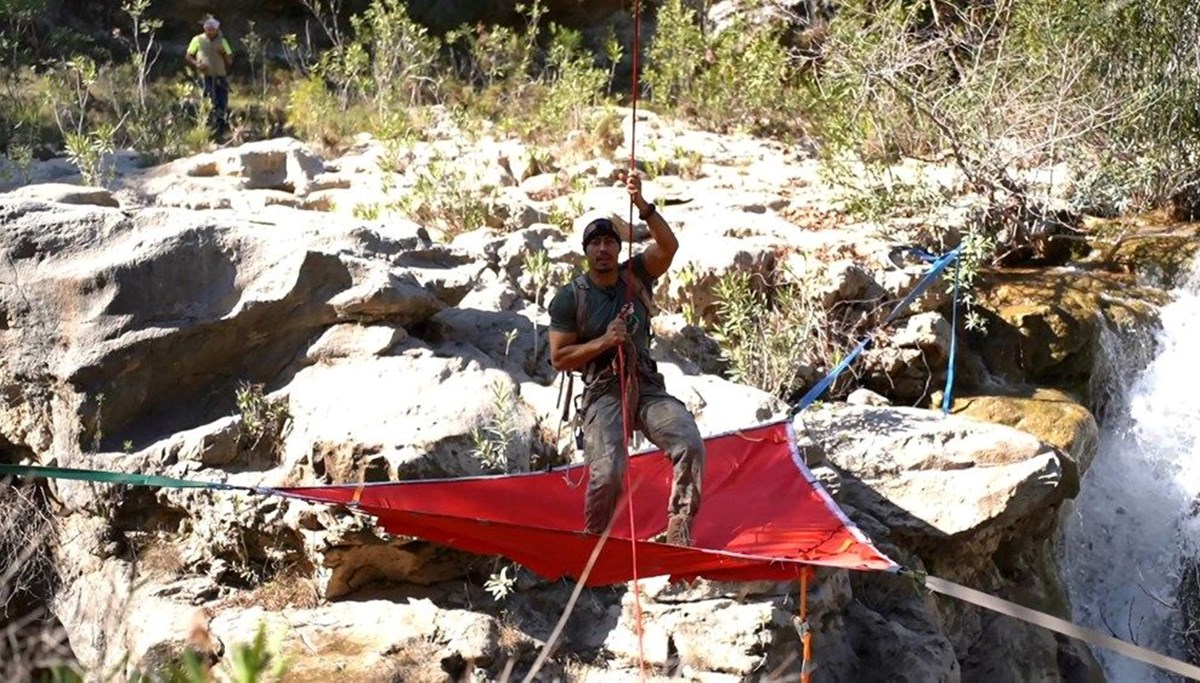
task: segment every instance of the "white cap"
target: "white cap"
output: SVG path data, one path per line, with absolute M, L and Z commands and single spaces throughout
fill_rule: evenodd
M 213 17 L 208 17 L 203 23 L 203 28 L 210 28 L 219 29 L 220 23 L 217 19 Z

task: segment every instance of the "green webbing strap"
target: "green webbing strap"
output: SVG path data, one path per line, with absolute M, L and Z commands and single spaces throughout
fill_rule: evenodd
M 0 476 L 12 476 L 62 479 L 173 488 L 200 488 L 224 490 L 240 490 L 255 491 L 249 487 L 231 485 L 218 482 L 193 481 L 162 476 L 106 471 L 70 468 L 0 464 Z

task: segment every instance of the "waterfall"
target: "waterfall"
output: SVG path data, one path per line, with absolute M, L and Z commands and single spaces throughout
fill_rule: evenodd
M 1196 508 L 1200 485 L 1200 347 L 1200 270 L 1198 266 L 1170 303 L 1160 310 L 1161 326 L 1154 334 L 1153 345 L 1118 340 L 1117 333 L 1108 333 L 1098 376 L 1100 382 L 1102 431 L 1099 452 L 1083 480 L 1080 494 L 1065 516 L 1061 561 L 1076 622 L 1179 658 L 1184 658 L 1179 586 L 1184 559 L 1194 557 L 1200 548 L 1200 526 Z M 1103 650 L 1094 651 L 1111 681 L 1130 682 L 1172 680 L 1157 669 Z

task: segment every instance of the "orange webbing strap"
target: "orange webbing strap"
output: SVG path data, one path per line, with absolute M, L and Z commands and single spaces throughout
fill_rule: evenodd
M 754 443 L 761 443 L 769 441 L 772 443 L 787 443 L 788 439 L 784 436 L 776 433 L 771 435 L 770 437 L 753 437 L 747 436 L 743 431 L 739 430 L 732 433 L 735 434 L 734 435 L 744 440 Z
M 807 606 L 808 581 L 813 572 L 811 568 L 805 567 L 800 570 L 800 604 L 799 613 L 795 625 L 802 644 L 802 656 L 801 683 L 810 683 L 812 671 L 815 667 L 812 663 L 812 638 L 811 629 L 807 619 Z
M 353 506 L 358 506 L 360 503 L 362 494 L 363 494 L 365 486 L 365 467 L 363 467 L 359 474 L 359 480 L 352 497 L 350 505 Z

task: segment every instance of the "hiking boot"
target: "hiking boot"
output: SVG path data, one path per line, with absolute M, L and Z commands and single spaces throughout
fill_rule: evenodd
M 684 546 L 692 546 L 691 529 L 691 521 L 682 516 L 671 516 L 669 519 L 666 534 L 666 543 L 671 545 Z

